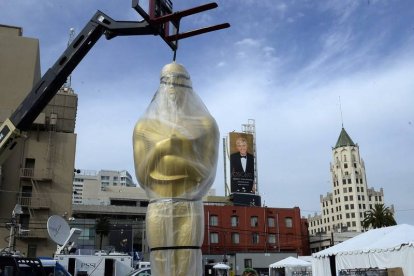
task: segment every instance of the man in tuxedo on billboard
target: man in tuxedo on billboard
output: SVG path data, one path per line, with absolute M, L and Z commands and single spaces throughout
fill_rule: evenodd
M 248 148 L 248 144 L 246 138 L 242 137 L 236 138 L 236 145 L 238 152 L 231 154 L 230 158 L 231 174 L 231 186 L 232 192 L 254 193 L 254 156 L 247 152 Z

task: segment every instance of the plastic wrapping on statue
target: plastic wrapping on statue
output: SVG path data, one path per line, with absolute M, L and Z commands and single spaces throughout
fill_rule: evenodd
M 151 249 L 151 267 L 153 275 L 172 276 L 202 275 L 202 252 L 196 247 L 201 247 L 204 234 L 203 206 L 202 201 L 180 202 L 165 200 L 148 205 L 147 221 L 151 221 L 147 228 L 147 238 L 148 244 Z M 179 250 L 167 249 L 169 250 L 161 250 L 165 248 L 175 248 Z
M 135 170 L 139 184 L 147 193 L 150 200 L 147 211 L 146 223 L 147 241 L 151 251 L 151 267 L 153 275 L 166 276 L 177 276 L 202 275 L 201 247 L 203 239 L 204 220 L 203 205 L 201 199 L 207 192 L 214 180 L 218 154 L 219 134 L 217 124 L 200 99 L 193 91 L 189 75 L 183 66 L 175 63 L 165 65 L 161 73 L 160 86 L 144 115 L 138 121 L 134 130 L 133 139 Z
M 150 199 L 157 198 L 174 198 L 199 199 L 206 194 L 215 178 L 219 132 L 215 121 L 201 100 L 193 91 L 189 75 L 183 66 L 172 62 L 162 69 L 159 88 L 145 113 L 136 124 L 133 138 L 135 169 L 139 184 L 145 189 Z

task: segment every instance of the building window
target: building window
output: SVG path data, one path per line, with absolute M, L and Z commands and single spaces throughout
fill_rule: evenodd
M 210 226 L 218 226 L 218 216 L 214 215 L 210 215 Z
M 219 242 L 219 240 L 218 233 L 213 232 L 211 233 L 210 234 L 210 243 L 214 244 Z
M 349 197 L 351 202 L 352 200 L 353 202 L 353 196 L 352 195 Z
M 274 234 L 269 234 L 268 237 L 268 243 L 271 244 L 276 244 L 276 235 Z
M 232 244 L 239 244 L 239 237 L 240 239 L 239 233 L 232 233 L 231 237 L 232 241 Z
M 275 218 L 273 217 L 268 217 L 268 227 L 275 227 Z
M 256 216 L 252 216 L 250 220 L 251 220 L 251 227 L 257 227 L 258 225 L 258 217 Z
M 252 259 L 244 259 L 244 267 L 247 268 L 252 268 L 253 267 L 252 264 Z
M 345 175 L 349 175 L 348 170 L 347 172 L 346 170 Z
M 292 228 L 293 226 L 293 219 L 290 217 L 286 217 L 285 220 L 285 226 L 288 228 Z
M 356 163 L 353 164 L 355 169 L 356 167 L 357 169 L 357 164 Z
M 350 218 L 350 214 L 348 213 L 346 213 L 346 218 Z
M 348 201 L 348 196 L 344 196 L 344 201 Z
M 357 177 L 356 179 L 356 183 L 358 184 L 359 183 L 359 179 Z
M 348 182 L 348 184 L 351 184 L 351 179 L 349 177 Z
M 348 167 L 348 166 L 345 162 L 344 167 L 346 170 Z
M 239 223 L 239 219 L 238 216 L 232 216 L 231 219 L 231 226 L 233 227 L 237 227 Z
M 363 183 L 363 179 L 361 177 L 360 181 L 361 185 Z
M 342 182 L 344 184 L 346 184 L 346 179 L 343 179 Z
M 348 210 L 349 209 L 349 205 L 347 203 L 345 206 L 345 210 Z
M 343 192 L 346 193 L 347 192 L 347 188 L 343 188 Z
M 348 187 L 348 192 L 352 192 L 352 187 Z
M 252 244 L 259 244 L 259 234 L 257 233 L 252 233 Z

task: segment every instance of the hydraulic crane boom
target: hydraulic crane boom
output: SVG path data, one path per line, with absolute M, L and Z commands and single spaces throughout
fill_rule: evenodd
M 166 22 L 171 21 L 176 27 L 182 17 L 216 7 L 218 6 L 213 3 L 213 6 L 206 7 L 206 5 L 181 12 L 172 13 L 168 6 L 161 6 L 165 9 L 161 15 L 163 20 L 158 20 L 145 13 L 136 0 L 133 0 L 133 8 L 145 19 L 141 21 L 116 21 L 100 11 L 97 12 L 59 58 L 53 66 L 48 70 L 31 90 L 26 97 L 9 118 L 0 127 L 0 167 L 6 159 L 17 143 L 19 138 L 23 132 L 29 130 L 32 124 L 37 117 L 63 85 L 68 77 L 99 39 L 103 34 L 108 39 L 118 36 L 147 35 L 160 35 L 173 50 L 177 50 L 177 45 L 173 42 L 179 39 L 229 27 L 230 25 L 226 23 L 186 33 L 181 36 L 178 33 L 170 36 L 166 33 Z

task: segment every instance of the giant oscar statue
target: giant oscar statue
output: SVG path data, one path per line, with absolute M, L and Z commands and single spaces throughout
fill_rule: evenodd
M 201 100 L 193 91 L 189 74 L 183 66 L 175 63 L 164 66 L 161 73 L 160 86 L 144 115 L 140 118 L 135 127 L 133 137 L 135 168 L 137 178 L 140 184 L 146 191 L 150 199 L 147 212 L 146 227 L 147 239 L 151 252 L 151 267 L 153 275 L 164 276 L 177 276 L 202 275 L 201 247 L 204 234 L 204 218 L 202 198 L 207 192 L 213 181 L 215 176 L 218 153 L 219 130 L 216 123 Z

